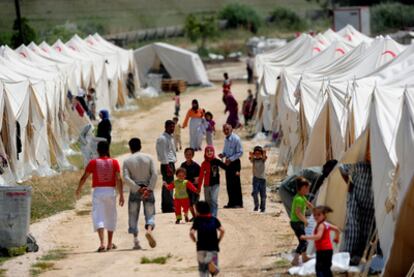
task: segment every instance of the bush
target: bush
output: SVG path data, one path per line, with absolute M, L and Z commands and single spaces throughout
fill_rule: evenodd
M 230 4 L 224 7 L 224 8 L 219 14 L 219 18 L 223 20 L 227 20 L 226 28 L 238 28 L 242 27 L 256 34 L 258 30 L 262 23 L 262 17 L 258 14 L 256 10 L 249 6 L 235 3 L 234 4 Z
M 206 44 L 208 39 L 214 38 L 218 33 L 217 23 L 215 17 L 206 17 L 198 18 L 191 14 L 186 17 L 184 29 L 186 36 L 193 42 L 197 42 L 200 38 L 201 44 L 199 48 L 206 48 Z
M 278 7 L 272 11 L 270 15 L 269 22 L 271 22 L 273 26 L 275 26 L 283 30 L 294 31 L 302 31 L 306 29 L 307 29 L 307 25 L 306 21 L 293 11 L 289 9 L 282 7 Z
M 14 32 L 11 38 L 11 46 L 12 48 L 16 48 L 20 46 L 21 44 L 25 44 L 27 45 L 31 43 L 33 40 L 33 42 L 37 42 L 37 34 L 35 30 L 30 26 L 27 19 L 25 18 L 21 18 L 21 25 L 23 36 L 23 41 L 19 35 L 19 31 L 17 19 L 14 21 L 13 28 Z
M 389 31 L 402 29 L 414 26 L 414 6 L 400 4 L 400 3 L 389 3 L 376 5 L 371 8 L 371 25 L 373 33 L 381 33 Z

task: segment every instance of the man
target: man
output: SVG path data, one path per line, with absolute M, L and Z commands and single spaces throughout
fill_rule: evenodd
M 118 189 L 119 199 L 119 205 L 123 207 L 124 201 L 122 180 L 120 176 L 120 169 L 118 161 L 109 157 L 109 144 L 105 141 L 98 142 L 97 150 L 99 158 L 91 160 L 88 164 L 83 175 L 80 180 L 76 192 L 77 199 L 81 198 L 81 191 L 86 181 L 91 174 L 93 175 L 92 186 L 93 190 L 92 197 L 92 216 L 94 229 L 98 234 L 100 242 L 100 245 L 96 252 L 105 252 L 116 248 L 115 244 L 112 243 L 113 234 L 116 228 L 117 219 L 116 200 L 116 189 Z M 108 238 L 106 249 L 104 242 L 104 231 L 106 228 Z
M 163 134 L 157 139 L 156 144 L 156 150 L 158 159 L 161 165 L 162 180 L 168 184 L 173 182 L 174 178 L 175 167 L 176 157 L 175 145 L 173 135 L 175 128 L 175 123 L 171 120 L 167 120 L 165 123 L 165 130 Z M 162 190 L 162 195 L 161 208 L 163 213 L 169 213 L 174 212 L 173 197 L 172 191 L 167 190 L 163 185 Z
M 240 158 L 242 156 L 243 152 L 241 141 L 239 136 L 233 133 L 232 125 L 227 124 L 223 124 L 223 132 L 226 137 L 225 140 L 223 152 L 218 156 L 222 159 L 225 158 L 225 163 L 228 167 L 226 170 L 226 179 L 227 191 L 229 200 L 227 205 L 224 206 L 224 208 L 242 208 L 243 206 L 242 194 L 240 176 L 241 165 Z
M 323 165 L 322 170 L 322 174 L 320 174 L 320 169 L 316 167 L 303 169 L 296 174 L 291 175 L 285 178 L 280 184 L 278 188 L 278 192 L 280 197 L 287 212 L 287 215 L 291 213 L 292 200 L 296 194 L 297 177 L 302 176 L 311 183 L 309 199 L 312 203 L 319 191 L 319 189 L 322 185 L 324 181 L 337 164 L 337 160 L 329 160 Z
M 128 205 L 128 212 L 129 224 L 128 233 L 133 234 L 133 249 L 141 249 L 138 238 L 138 229 L 137 225 L 139 217 L 141 202 L 143 203 L 145 220 L 146 237 L 152 249 L 156 246 L 156 242 L 152 234 L 152 232 L 155 226 L 155 198 L 153 193 L 157 179 L 157 175 L 154 161 L 150 155 L 140 153 L 141 147 L 141 142 L 139 138 L 132 138 L 129 142 L 131 156 L 124 161 L 123 168 L 123 174 L 125 182 L 129 185 L 130 191 Z
M 246 60 L 247 79 L 247 83 L 250 84 L 254 83 L 253 82 L 254 63 L 255 63 L 253 55 L 250 53 L 249 52 L 248 57 Z

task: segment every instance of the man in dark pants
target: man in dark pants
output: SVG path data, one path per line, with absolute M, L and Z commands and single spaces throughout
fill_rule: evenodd
M 225 158 L 225 162 L 228 167 L 226 170 L 226 179 L 227 191 L 229 200 L 227 205 L 224 206 L 224 208 L 242 208 L 243 206 L 242 192 L 241 187 L 240 174 L 241 166 L 240 157 L 242 156 L 243 152 L 241 141 L 239 136 L 233 133 L 232 126 L 226 123 L 223 127 L 223 132 L 226 137 L 225 140 L 223 152 L 218 156 L 221 158 Z
M 175 145 L 173 135 L 175 127 L 175 123 L 171 120 L 167 120 L 165 123 L 165 130 L 163 134 L 157 139 L 156 145 L 157 157 L 161 164 L 161 168 L 162 180 L 167 183 L 171 183 L 174 179 L 175 166 L 176 158 Z M 167 213 L 174 212 L 173 197 L 173 192 L 168 190 L 163 186 L 162 189 L 162 195 L 161 208 L 163 213 Z

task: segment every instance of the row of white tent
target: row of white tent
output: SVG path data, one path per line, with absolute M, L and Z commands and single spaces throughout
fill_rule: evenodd
M 368 151 L 371 157 L 376 222 L 381 247 L 387 262 L 384 272 L 385 276 L 405 276 L 414 261 L 414 244 L 407 222 L 414 217 L 414 189 L 412 164 L 414 151 L 414 45 L 407 47 L 399 44 L 388 37 L 369 38 L 349 26 L 336 33 L 331 30 L 313 37 L 304 34 L 274 52 L 260 55 L 255 59 L 259 81 L 259 111 L 257 115 L 258 130 L 265 128 L 279 133 L 281 140 L 279 162 L 294 171 L 311 166 L 322 166 L 328 159 L 336 159 L 343 163 L 353 163 L 364 160 Z M 331 206 L 335 210 L 328 220 L 343 228 L 346 220 L 346 203 L 348 186 L 340 176 L 339 170 L 335 168 L 321 189 L 317 202 Z
M 127 98 L 126 81 L 130 72 L 134 75 L 135 87 L 139 89 L 138 74 L 134 60 L 132 50 L 124 50 L 103 39 L 100 35 L 96 34 L 83 39 L 76 35 L 66 43 L 59 40 L 51 46 L 44 42 L 38 45 L 32 42 L 28 46 L 23 45 L 14 50 L 6 46 L 0 47 L 0 154 L 7 158 L 9 166 L 5 169 L 5 173 L 0 178 L 0 185 L 9 184 L 29 178 L 34 175 L 43 176 L 53 174 L 56 169 L 62 169 L 70 167 L 66 157 L 71 141 L 77 138 L 82 127 L 89 123 L 89 119 L 74 111 L 69 95 L 77 96 L 80 90 L 86 91 L 90 88 L 94 88 L 96 92 L 96 110 L 105 109 L 112 110 L 126 104 Z

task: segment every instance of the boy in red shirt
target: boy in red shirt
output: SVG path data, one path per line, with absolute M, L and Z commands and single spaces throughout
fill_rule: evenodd
M 97 149 L 99 156 L 99 158 L 90 161 L 86 168 L 84 173 L 80 180 L 76 193 L 77 200 L 81 195 L 82 188 L 91 173 L 93 177 L 92 184 L 93 191 L 92 196 L 92 208 L 93 206 L 92 217 L 95 231 L 97 231 L 100 241 L 100 245 L 97 251 L 102 252 L 116 248 L 115 244 L 112 243 L 113 233 L 116 228 L 117 213 L 116 208 L 116 187 L 118 190 L 119 196 L 119 205 L 123 207 L 124 201 L 122 180 L 120 176 L 120 167 L 118 161 L 109 157 L 109 145 L 105 140 L 98 143 Z M 107 247 L 105 249 L 104 240 L 104 229 L 106 229 L 108 237 Z

